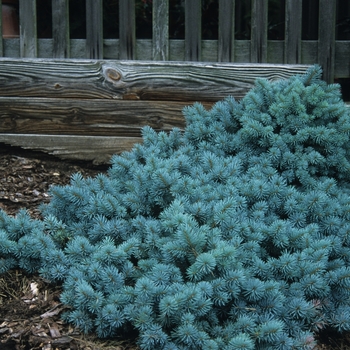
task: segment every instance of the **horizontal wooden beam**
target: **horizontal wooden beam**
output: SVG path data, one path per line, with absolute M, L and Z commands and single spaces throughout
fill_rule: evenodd
M 252 86 L 257 77 L 272 79 L 287 78 L 295 74 L 302 73 L 307 69 L 308 65 L 258 64 L 245 64 L 192 62 L 136 61 L 101 61 L 79 60 L 54 60 L 44 59 L 26 60 L 2 58 L 0 62 L 0 96 L 45 97 L 83 99 L 109 99 L 179 101 L 217 101 L 228 95 L 238 98 L 242 98 Z
M 54 98 L 0 97 L 0 133 L 43 134 L 72 135 L 70 134 L 85 135 L 118 136 L 139 137 L 141 128 L 148 125 L 158 131 L 162 130 L 168 131 L 175 127 L 184 128 L 185 122 L 182 112 L 184 107 L 191 103 L 178 101 L 147 101 L 90 99 L 86 100 Z M 209 108 L 213 103 L 204 103 L 205 108 Z
M 141 141 L 141 128 L 148 125 L 159 131 L 168 131 L 175 127 L 184 128 L 185 122 L 182 111 L 185 106 L 191 105 L 195 101 L 201 102 L 206 108 L 210 108 L 214 103 L 230 95 L 238 99 L 242 98 L 253 86 L 256 79 L 260 77 L 272 80 L 287 78 L 293 75 L 304 73 L 309 66 L 305 65 L 209 63 L 204 62 L 140 61 L 28 59 L 15 59 L 1 58 L 0 63 L 0 142 L 20 147 L 43 151 L 67 159 L 91 160 L 97 163 L 107 163 L 113 154 L 131 149 L 134 144 Z
M 350 48 L 349 41 L 343 41 L 337 40 L 335 43 L 335 78 L 350 78 L 350 62 L 348 59 L 350 55 Z M 313 64 L 318 63 L 318 40 L 301 40 L 300 64 Z M 286 44 L 284 40 L 268 40 L 267 45 L 267 63 L 271 64 L 284 62 Z M 234 40 L 235 49 L 231 61 L 237 63 L 246 63 L 250 61 L 250 52 L 251 44 L 250 40 Z M 213 62 L 219 61 L 219 44 L 218 40 L 201 40 L 202 61 Z M 170 39 L 169 42 L 169 61 L 184 61 L 185 57 L 185 40 Z M 138 39 L 136 42 L 136 59 L 148 60 L 152 60 L 153 41 L 150 39 Z M 104 59 L 116 60 L 120 60 L 119 39 L 103 39 L 103 45 Z M 86 59 L 86 39 L 70 39 L 70 57 L 73 59 Z M 10 58 L 20 58 L 20 46 L 19 39 L 3 39 L 3 56 Z M 53 57 L 54 47 L 53 39 L 40 39 L 37 40 L 38 50 L 38 57 L 45 59 L 50 59 Z
M 67 135 L 63 136 L 55 135 L 42 135 L 20 134 L 0 134 L 0 143 L 4 143 L 13 146 L 18 146 L 22 148 L 41 151 L 45 152 L 63 159 L 78 160 L 91 161 L 95 164 L 109 164 L 112 154 L 120 154 L 121 152 L 131 150 L 134 145 L 142 142 L 142 138 L 132 137 L 113 137 L 91 136 L 85 136 Z

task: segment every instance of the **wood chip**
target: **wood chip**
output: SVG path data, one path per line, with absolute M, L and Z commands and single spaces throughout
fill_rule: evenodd
M 53 338 L 57 338 L 61 336 L 61 334 L 58 328 L 58 325 L 54 323 L 50 325 L 49 324 L 49 329 L 51 337 Z

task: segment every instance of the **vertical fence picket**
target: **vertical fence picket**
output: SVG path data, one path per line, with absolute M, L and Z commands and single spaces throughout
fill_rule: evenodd
M 53 58 L 69 58 L 70 56 L 69 28 L 69 5 L 68 0 L 52 0 L 52 25 L 53 47 Z
M 103 13 L 102 0 L 86 0 L 86 44 L 87 58 L 94 59 L 103 59 Z
M 152 56 L 153 60 L 165 60 L 165 61 L 169 59 L 169 0 L 153 0 L 152 5 L 152 15 L 153 13 L 152 22 Z
M 268 15 L 268 0 L 252 0 L 251 23 L 251 63 L 263 63 L 267 62 L 267 37 Z
M 284 59 L 284 63 L 291 64 L 296 64 L 301 63 L 301 39 L 302 17 L 302 0 L 286 0 L 285 21 L 285 36 Z
M 0 56 L 1 58 L 4 54 L 3 49 L 3 42 L 2 38 L 3 39 L 2 35 L 3 31 L 2 24 L 2 6 L 0 6 L 0 33 L 1 37 L 0 44 Z
M 19 3 L 20 25 L 20 56 L 23 57 L 33 58 L 37 57 L 37 27 L 36 4 L 36 0 L 20 0 Z
M 120 0 L 119 3 L 119 58 L 122 59 L 132 60 L 136 58 L 136 39 L 135 8 L 135 0 Z
M 219 0 L 219 16 L 218 39 L 218 62 L 229 62 L 233 61 L 234 57 L 234 39 L 235 27 L 235 0 Z
M 319 7 L 319 26 L 318 49 L 318 63 L 322 66 L 323 70 L 323 79 L 330 83 L 334 82 L 335 55 L 335 33 L 336 11 L 336 0 L 320 0 Z
M 185 3 L 185 60 L 190 61 L 201 61 L 201 0 L 186 0 Z

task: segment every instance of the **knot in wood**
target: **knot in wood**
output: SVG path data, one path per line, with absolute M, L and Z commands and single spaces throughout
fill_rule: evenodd
M 111 79 L 111 80 L 118 81 L 121 79 L 121 74 L 117 71 L 115 69 L 109 68 L 106 71 L 106 73 L 107 77 Z
M 17 126 L 16 117 L 16 116 L 9 114 L 4 114 L 0 115 L 0 127 L 2 130 L 3 131 L 14 131 Z

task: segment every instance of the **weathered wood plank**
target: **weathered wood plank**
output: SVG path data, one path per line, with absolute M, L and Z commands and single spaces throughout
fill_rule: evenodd
M 135 9 L 135 0 L 120 0 L 119 3 L 119 59 L 123 59 L 132 60 L 137 58 L 135 56 L 136 38 Z
M 256 64 L 205 63 L 145 61 L 129 61 L 49 60 L 38 59 L 34 60 L 21 60 L 0 58 L 0 96 L 44 97 L 67 98 L 144 100 L 183 101 L 218 101 L 229 94 L 240 99 L 252 86 L 257 77 L 264 77 L 269 79 L 286 78 L 296 73 L 303 73 L 308 67 L 300 65 Z
M 86 58 L 93 59 L 103 59 L 103 19 L 102 0 L 86 0 Z
M 285 32 L 284 63 L 289 64 L 297 64 L 301 62 L 301 39 L 302 17 L 302 0 L 286 0 L 285 19 Z
M 235 40 L 235 49 L 234 62 L 237 63 L 246 63 L 250 61 L 251 47 L 250 40 Z
M 52 29 L 53 43 L 52 58 L 69 58 L 70 56 L 69 28 L 69 5 L 68 0 L 52 0 Z
M 250 62 L 255 63 L 263 63 L 267 62 L 267 36 L 268 14 L 268 0 L 252 0 L 251 23 L 251 57 Z
M 2 40 L 3 44 L 3 55 L 4 57 L 19 58 L 20 56 L 20 39 L 18 38 L 13 38 L 9 39 L 4 39 Z
M 318 62 L 318 41 L 312 40 L 314 41 L 309 40 L 307 41 L 302 41 L 302 46 L 301 44 L 302 50 L 302 56 L 301 58 L 303 63 L 308 64 L 314 64 Z
M 350 78 L 350 41 L 336 41 L 335 46 L 335 65 L 334 70 L 335 78 Z
M 336 41 L 335 46 L 335 78 L 345 78 L 350 76 L 350 45 L 348 41 Z M 318 61 L 318 54 L 317 49 L 318 45 L 318 41 L 302 41 L 301 46 L 301 64 L 313 64 Z M 246 40 L 235 40 L 235 51 L 234 62 L 239 64 L 249 62 L 250 56 L 250 41 Z M 268 41 L 268 63 L 279 63 L 283 61 L 284 53 L 284 41 Z M 218 43 L 214 40 L 202 40 L 202 56 L 206 61 L 213 62 L 217 62 L 217 51 Z M 169 59 L 172 61 L 182 61 L 184 54 L 184 40 L 169 40 Z M 119 48 L 118 39 L 104 39 L 104 49 L 105 59 L 117 59 L 119 56 Z M 136 47 L 137 57 L 142 57 L 146 60 L 152 60 L 152 40 L 138 40 Z M 4 47 L 4 55 L 8 57 L 19 58 L 19 39 L 3 39 Z M 71 39 L 71 57 L 84 59 L 85 55 L 85 39 Z M 53 47 L 52 39 L 38 39 L 38 56 L 42 58 L 51 58 L 52 47 Z
M 169 60 L 169 0 L 153 0 L 152 7 L 153 22 L 152 27 L 152 60 Z
M 25 134 L 94 135 L 140 137 L 141 128 L 148 125 L 158 131 L 162 130 L 168 131 L 175 127 L 183 128 L 185 124 L 182 112 L 183 108 L 191 103 L 178 102 L 107 100 L 78 100 L 50 98 L 34 98 L 0 97 L 0 133 Z M 211 103 L 203 103 L 206 108 L 210 107 Z
M 234 55 L 234 45 L 235 37 L 234 39 L 235 29 L 235 0 L 219 0 L 219 16 L 218 39 L 218 62 L 229 62 L 233 61 Z
M 70 42 L 71 58 L 77 58 L 84 59 L 86 54 L 86 39 L 71 39 Z M 39 39 L 39 43 L 40 45 L 40 41 Z
M 37 27 L 36 4 L 36 0 L 19 0 L 20 26 L 20 53 L 21 57 L 28 57 L 32 58 L 37 57 Z
M 201 49 L 202 61 L 213 62 L 218 62 L 218 41 L 216 40 L 202 40 L 202 44 Z M 205 61 L 203 58 L 203 57 L 205 57 Z
M 335 78 L 345 78 L 350 77 L 350 41 L 335 41 Z M 301 64 L 314 64 L 318 62 L 318 41 L 308 41 L 301 41 Z M 284 41 L 273 41 L 269 40 L 267 48 L 267 63 L 278 63 L 280 66 L 284 59 Z M 250 40 L 235 40 L 234 64 L 247 63 L 250 59 Z M 218 62 L 218 40 L 202 40 L 202 60 L 205 62 Z M 185 49 L 185 40 L 169 40 L 169 61 L 183 61 Z M 141 39 L 136 41 L 136 57 L 145 60 L 152 60 L 152 40 L 146 39 Z M 8 58 L 20 58 L 20 52 L 19 39 L 3 39 L 4 56 Z M 104 58 L 116 60 L 119 56 L 119 39 L 104 39 Z M 70 39 L 71 59 L 84 59 L 85 55 L 86 39 Z M 38 39 L 38 57 L 47 59 L 52 57 L 53 47 L 53 43 L 52 39 Z
M 118 59 L 120 55 L 119 54 L 119 39 L 104 39 L 104 59 Z
M 270 63 L 275 63 L 277 64 L 284 61 L 284 42 L 280 40 L 272 40 L 268 42 L 267 51 L 267 62 Z
M 336 11 L 336 0 L 320 0 L 319 5 L 319 33 L 318 56 L 318 63 L 322 66 L 323 70 L 323 78 L 329 83 L 334 83 L 334 74 L 335 52 L 335 33 Z
M 0 6 L 0 38 L 1 36 L 0 45 L 0 56 L 1 58 L 4 54 L 3 42 L 2 38 L 3 40 L 3 36 L 2 32 L 3 34 L 2 23 L 2 6 Z
M 92 136 L 79 136 L 73 135 L 69 136 L 49 135 L 8 134 L 0 134 L 0 142 L 14 146 L 18 146 L 27 149 L 43 151 L 50 154 L 57 156 L 63 159 L 71 159 L 92 161 L 96 164 L 105 164 L 109 163 L 110 159 L 113 154 L 120 154 L 121 152 L 131 150 L 136 143 L 142 142 L 142 138 L 128 137 L 114 137 Z
M 201 61 L 201 0 L 185 0 L 185 60 L 190 61 Z

